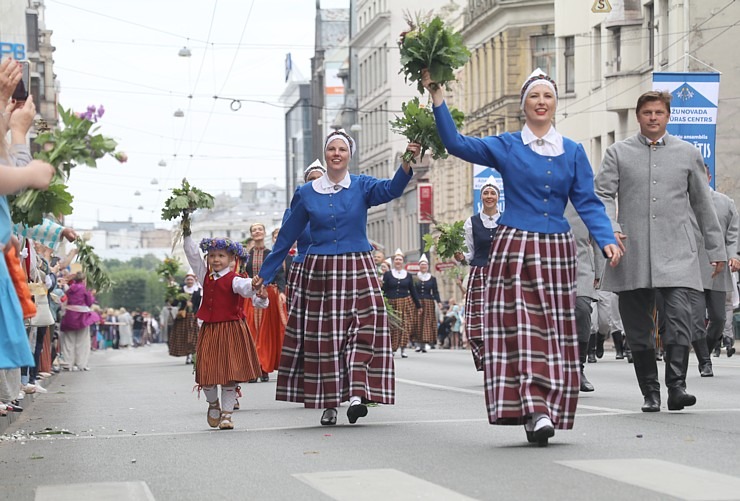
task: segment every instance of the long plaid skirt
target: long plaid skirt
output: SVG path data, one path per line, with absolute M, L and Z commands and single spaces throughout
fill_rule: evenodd
M 432 299 L 420 299 L 422 307 L 422 313 L 420 316 L 412 306 L 412 327 L 410 336 L 412 341 L 421 343 L 436 344 L 437 319 L 435 310 L 436 302 Z
M 296 283 L 300 274 L 300 270 L 303 264 L 303 263 L 292 262 L 287 274 L 286 279 L 286 294 L 288 306 L 291 304 L 291 300 L 292 296 L 296 293 Z
M 395 395 L 395 375 L 386 312 L 374 263 L 369 252 L 338 255 L 308 255 L 300 269 L 291 302 L 278 375 L 276 400 L 301 403 L 310 408 L 336 407 L 351 396 L 358 396 L 377 403 L 393 404 Z
M 401 326 L 390 325 L 390 332 L 392 348 L 394 354 L 399 347 L 404 348 L 409 344 L 409 337 L 414 325 L 415 320 L 414 316 L 418 316 L 415 306 L 410 296 L 404 298 L 388 299 L 388 302 L 401 320 Z
M 576 251 L 572 233 L 550 234 L 524 231 L 500 225 L 493 242 L 488 273 L 488 286 L 484 292 L 485 311 L 482 361 L 485 379 L 485 394 L 490 424 L 523 424 L 525 416 L 537 412 L 548 414 L 557 429 L 569 429 L 573 427 L 580 382 L 576 324 L 575 320 L 576 282 Z
M 484 335 L 483 330 L 485 307 L 484 293 L 488 270 L 488 266 L 471 266 L 468 281 L 468 285 L 465 300 L 465 323 L 466 334 L 471 351 L 475 367 L 477 371 L 482 371 L 481 356 Z
M 273 284 L 266 287 L 269 300 L 269 306 L 265 309 L 254 309 L 262 311 L 262 320 L 259 326 L 259 330 L 256 336 L 255 343 L 261 367 L 263 373 L 270 373 L 278 369 L 286 324 L 285 306 L 280 303 L 278 287 Z
M 199 329 L 196 317 L 192 312 L 188 312 L 184 318 L 177 316 L 174 321 L 173 326 L 168 338 L 168 347 L 170 356 L 179 357 L 190 355 L 195 352 Z
M 244 382 L 261 376 L 260 364 L 255 345 L 248 331 L 247 323 L 243 320 L 223 322 L 206 322 L 202 324 L 198 338 L 197 348 L 195 381 L 201 386 L 227 385 L 233 382 Z

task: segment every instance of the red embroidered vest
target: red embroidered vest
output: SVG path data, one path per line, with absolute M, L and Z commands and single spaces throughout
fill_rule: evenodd
M 201 304 L 197 314 L 197 318 L 210 323 L 232 321 L 244 318 L 243 297 L 233 292 L 232 285 L 233 279 L 238 276 L 232 270 L 228 273 L 217 280 L 215 280 L 207 274 L 203 288 L 203 296 Z

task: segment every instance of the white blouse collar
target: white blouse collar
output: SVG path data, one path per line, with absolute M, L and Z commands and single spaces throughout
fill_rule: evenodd
M 539 139 L 531 130 L 526 123 L 522 130 L 521 135 L 523 143 L 537 153 L 544 155 L 556 156 L 564 153 L 563 141 L 563 137 L 552 125 L 546 135 L 542 137 L 540 142 Z
M 408 274 L 406 270 L 405 269 L 401 270 L 396 270 L 394 267 L 391 271 L 391 272 L 394 278 L 401 279 L 405 279 Z
M 497 222 L 501 214 L 502 213 L 498 212 L 492 216 L 489 216 L 480 211 L 479 216 L 485 228 L 493 228 L 497 227 Z
M 349 172 L 347 172 L 342 180 L 338 183 L 333 183 L 329 178 L 327 173 L 325 173 L 319 178 L 313 181 L 312 182 L 312 187 L 317 193 L 326 194 L 338 191 L 343 188 L 348 189 L 351 184 L 351 180 Z
M 417 278 L 418 276 L 419 280 L 424 282 L 430 280 L 432 275 L 431 274 L 430 272 L 424 273 L 419 272 L 418 274 L 417 272 Z

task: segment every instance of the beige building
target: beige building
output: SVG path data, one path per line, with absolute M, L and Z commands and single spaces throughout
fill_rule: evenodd
M 591 3 L 578 0 L 558 0 L 555 4 L 555 21 L 558 50 L 558 78 L 560 97 L 556 121 L 560 132 L 584 145 L 595 170 L 599 168 L 604 151 L 611 144 L 635 134 L 639 130 L 635 116 L 635 104 L 639 95 L 651 89 L 653 72 L 721 72 L 716 151 L 717 188 L 740 202 L 740 178 L 738 126 L 735 117 L 739 104 L 736 97 L 740 76 L 734 53 L 730 49 L 738 39 L 735 25 L 740 19 L 740 5 L 726 0 L 627 0 L 610 2 L 613 8 L 611 12 L 595 13 L 591 11 Z

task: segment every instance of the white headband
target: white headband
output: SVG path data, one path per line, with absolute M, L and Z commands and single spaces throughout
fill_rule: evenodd
M 317 159 L 304 170 L 304 181 L 308 179 L 309 174 L 313 171 L 318 170 L 325 174 L 326 170 L 321 163 L 320 160 Z
M 557 103 L 558 96 L 557 87 L 554 81 L 545 73 L 539 68 L 538 68 L 532 72 L 522 86 L 520 97 L 520 108 L 523 109 L 526 98 L 533 88 L 539 85 L 545 85 L 552 91 L 555 96 L 556 102 Z
M 327 137 L 325 141 L 324 148 L 325 152 L 330 142 L 336 139 L 340 139 L 346 144 L 350 151 L 350 156 L 353 156 L 355 152 L 355 142 L 353 138 L 347 134 L 344 129 L 338 129 L 338 130 L 331 132 Z

